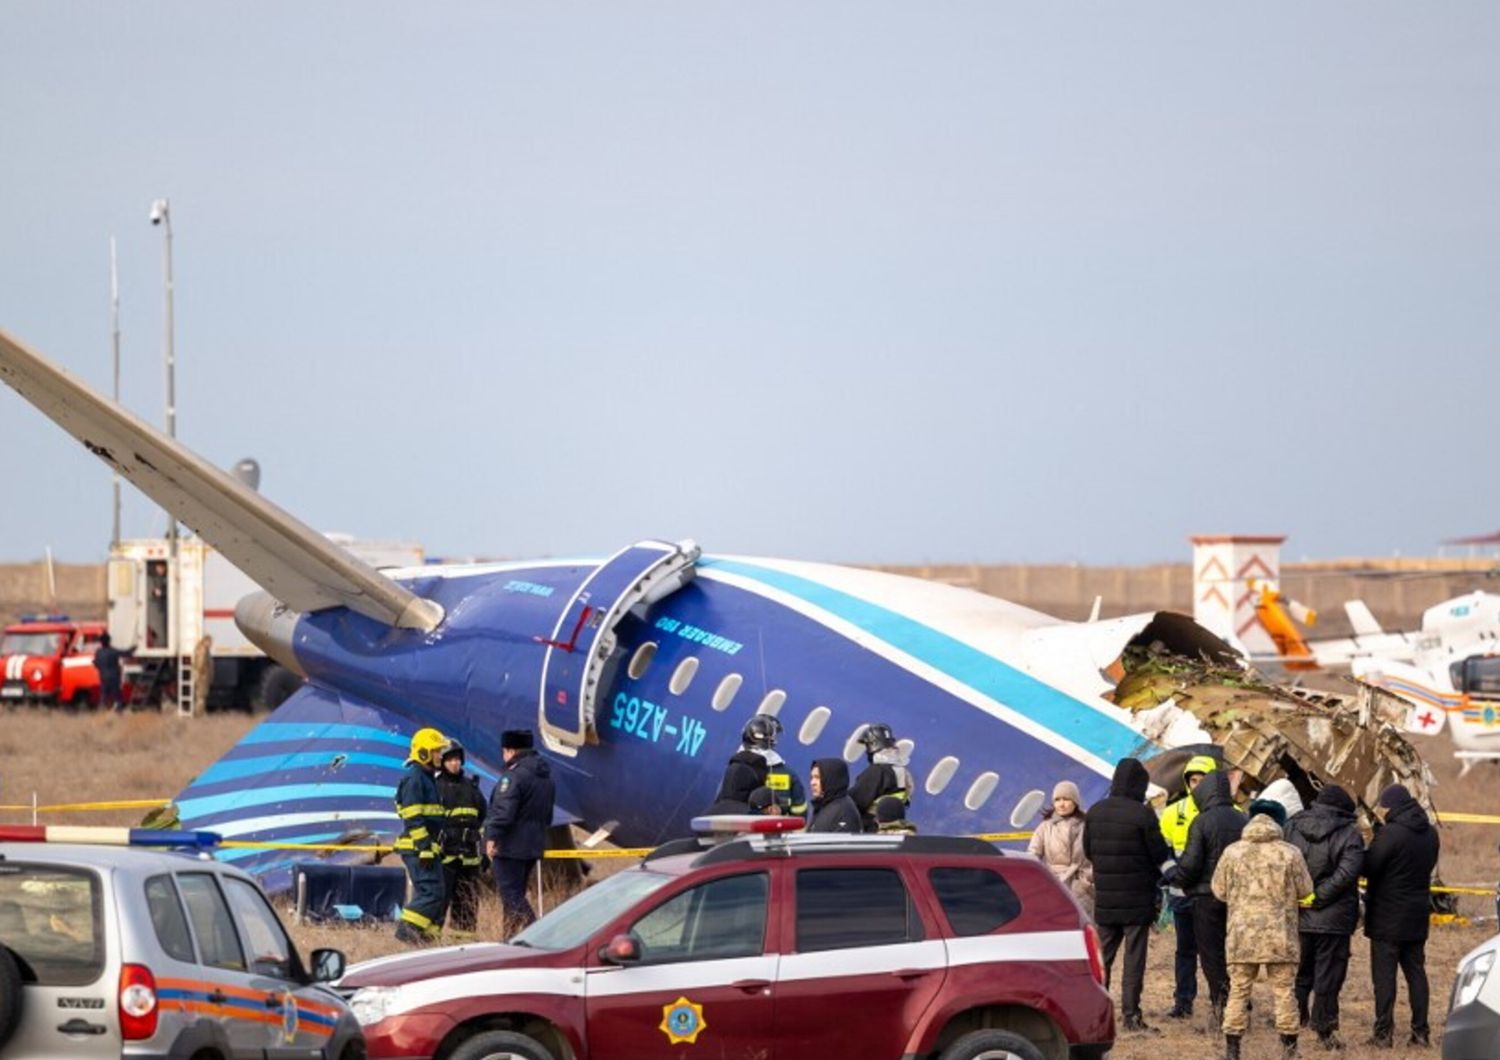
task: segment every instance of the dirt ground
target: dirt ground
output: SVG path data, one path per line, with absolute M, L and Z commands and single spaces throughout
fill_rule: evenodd
M 33 797 L 41 804 L 171 797 L 233 745 L 257 720 L 237 713 L 187 719 L 148 713 L 117 717 L 19 710 L 0 712 L 0 803 L 30 807 Z M 1459 912 L 1472 920 L 1468 926 L 1436 926 L 1426 952 L 1432 996 L 1433 1050 L 1402 1049 L 1408 1023 L 1404 986 L 1398 1001 L 1398 1048 L 1394 1054 L 1362 1047 L 1372 1019 L 1367 942 L 1356 935 L 1348 981 L 1342 995 L 1342 1034 L 1349 1045 L 1345 1060 L 1366 1060 L 1402 1055 L 1435 1057 L 1458 958 L 1496 931 L 1494 898 L 1460 897 Z M 1205 1002 L 1187 1027 L 1161 1018 L 1171 1004 L 1173 936 L 1166 932 L 1152 936 L 1144 1005 L 1147 1020 L 1160 1034 L 1122 1034 L 1112 1055 L 1117 1060 L 1160 1060 L 1165 1055 L 1191 1060 L 1219 1055 L 1219 1037 L 1210 1034 Z M 1493 888 L 1500 869 L 1496 848 L 1500 828 L 1486 825 L 1454 825 L 1443 828 L 1442 874 L 1446 883 Z M 1438 781 L 1438 808 L 1484 814 L 1500 804 L 1500 768 L 1477 769 L 1461 780 L 1444 742 L 1428 759 Z M 318 946 L 337 946 L 353 961 L 396 951 L 390 928 L 320 927 L 297 925 L 292 932 L 304 952 Z M 1270 1020 L 1272 1005 L 1267 986 L 1257 984 L 1246 1060 L 1270 1060 L 1281 1055 Z M 46 822 L 139 824 L 143 810 L 125 810 L 48 816 Z M 498 909 L 490 902 L 481 911 L 480 937 L 500 937 Z M 0 810 L 0 823 L 30 823 L 28 810 Z M 622 863 L 597 861 L 596 875 L 605 875 Z M 567 895 L 553 886 L 546 897 L 549 906 Z M 1322 1055 L 1310 1039 L 1303 1042 L 1310 1055 Z

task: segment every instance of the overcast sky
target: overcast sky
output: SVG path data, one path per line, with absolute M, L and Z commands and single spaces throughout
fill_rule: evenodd
M 1500 5 L 1475 4 L 687 3 L 673 4 L 7 3 L 0 7 L 0 326 L 105 390 L 110 382 L 108 243 L 118 238 L 127 405 L 161 421 L 161 232 L 146 220 L 152 199 L 170 196 L 175 238 L 179 438 L 217 463 L 258 457 L 266 495 L 319 529 L 420 540 L 435 556 L 601 554 L 643 537 L 695 537 L 707 550 L 849 561 L 1136 562 L 1186 559 L 1190 532 L 1287 532 L 1289 557 L 1431 553 L 1442 538 L 1500 527 L 1495 468 L 1500 341 Z M 0 559 L 102 559 L 110 529 L 109 472 L 11 391 L 0 388 Z M 126 507 L 126 534 L 157 534 L 163 520 L 136 494 Z

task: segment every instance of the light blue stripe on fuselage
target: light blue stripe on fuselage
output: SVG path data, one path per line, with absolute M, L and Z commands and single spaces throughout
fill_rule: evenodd
M 271 787 L 244 789 L 219 795 L 207 796 L 180 800 L 177 804 L 180 817 L 185 821 L 228 810 L 245 810 L 281 802 L 295 803 L 300 800 L 316 798 L 380 798 L 394 801 L 394 785 L 304 783 Z
M 222 760 L 212 766 L 195 780 L 194 788 L 263 774 L 302 769 L 331 769 L 335 771 L 346 766 L 370 765 L 387 768 L 400 773 L 405 769 L 405 757 L 357 751 L 344 752 L 317 751 L 264 755 Z M 467 762 L 467 769 L 492 782 L 496 775 L 477 763 Z M 332 763 L 335 758 L 341 759 L 337 767 Z
M 746 563 L 715 558 L 700 561 L 701 566 L 747 577 L 808 602 L 877 637 L 906 654 L 946 674 L 1012 710 L 1030 718 L 1109 764 L 1137 752 L 1145 740 L 1142 735 L 1123 723 L 980 650 L 903 615 L 801 576 Z
M 302 723 L 266 721 L 262 723 L 240 740 L 239 745 L 274 742 L 299 742 L 314 739 L 339 740 L 352 744 L 360 742 L 382 742 L 401 748 L 404 754 L 409 748 L 410 737 L 376 728 L 351 724 L 306 722 Z

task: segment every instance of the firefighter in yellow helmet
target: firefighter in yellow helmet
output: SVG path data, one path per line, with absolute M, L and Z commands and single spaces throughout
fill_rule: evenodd
M 1193 920 L 1192 898 L 1174 889 L 1169 894 L 1169 908 L 1172 914 L 1176 944 L 1174 964 L 1175 979 L 1173 1008 L 1166 1014 L 1169 1019 L 1186 1019 L 1191 1016 L 1198 986 L 1197 951 Z M 1216 760 L 1210 755 L 1198 755 L 1189 759 L 1184 768 L 1184 790 L 1182 795 L 1167 805 L 1160 818 L 1161 831 L 1176 857 L 1180 857 L 1185 849 L 1189 827 L 1199 811 L 1191 793 L 1202 778 L 1218 768 Z
M 449 741 L 436 729 L 424 728 L 413 734 L 405 772 L 395 791 L 396 811 L 403 824 L 403 833 L 394 846 L 405 864 L 411 887 L 411 895 L 404 907 L 396 929 L 396 938 L 405 943 L 420 945 L 434 940 L 439 933 L 446 904 L 445 882 L 441 859 L 440 839 L 446 815 L 433 775 L 440 766 L 440 754 Z

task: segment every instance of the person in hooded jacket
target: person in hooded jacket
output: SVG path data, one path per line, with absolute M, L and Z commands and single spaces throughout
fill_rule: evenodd
M 476 931 L 479 901 L 483 888 L 483 873 L 481 852 L 482 836 L 481 830 L 487 806 L 476 775 L 465 771 L 466 753 L 458 739 L 450 739 L 439 754 L 440 768 L 435 777 L 440 803 L 447 811 L 439 835 L 440 858 L 445 882 L 445 913 L 448 927 L 457 933 L 471 935 Z
M 865 749 L 868 764 L 855 781 L 849 793 L 862 816 L 864 831 L 875 832 L 879 830 L 875 814 L 876 804 L 885 797 L 899 797 L 909 805 L 913 785 L 908 764 L 908 756 L 900 747 L 890 726 L 883 723 L 875 723 L 867 726 L 859 738 Z
M 537 917 L 527 897 L 527 882 L 545 849 L 547 829 L 551 826 L 555 802 L 555 787 L 548 762 L 536 752 L 531 730 L 508 730 L 502 734 L 501 745 L 505 766 L 493 790 L 484 824 L 486 855 L 492 859 L 492 873 L 510 932 L 531 924 Z
M 1273 991 L 1276 1027 L 1280 1035 L 1283 1059 L 1297 1057 L 1299 1024 L 1294 991 L 1295 970 L 1299 956 L 1298 903 L 1313 887 L 1312 881 L 1301 853 L 1283 839 L 1283 826 L 1266 813 L 1256 813 L 1242 831 L 1242 838 L 1229 846 L 1219 859 L 1211 881 L 1213 895 L 1228 906 L 1226 953 L 1231 985 L 1222 1020 L 1227 1060 L 1240 1060 L 1241 1040 L 1247 1029 L 1251 988 L 1262 967 Z
M 1193 928 L 1198 956 L 1208 988 L 1215 1021 L 1220 1022 L 1229 991 L 1229 976 L 1225 954 L 1229 912 L 1226 904 L 1214 895 L 1212 885 L 1215 870 L 1225 850 L 1240 838 L 1245 826 L 1245 816 L 1233 805 L 1228 774 L 1216 770 L 1206 776 L 1191 793 L 1199 812 L 1191 823 L 1184 851 L 1179 858 L 1177 884 L 1192 901 Z
M 1193 929 L 1192 898 L 1174 886 L 1169 892 L 1167 902 L 1172 918 L 1175 938 L 1173 1007 L 1165 1014 L 1168 1019 L 1183 1020 L 1191 1018 L 1197 994 L 1198 962 L 1196 941 Z M 1191 794 L 1205 776 L 1218 770 L 1218 761 L 1210 755 L 1194 755 L 1183 765 L 1183 794 L 1168 802 L 1160 818 L 1160 827 L 1175 856 L 1180 858 L 1186 846 L 1188 831 L 1199 810 Z
M 1397 966 L 1404 973 L 1411 1010 L 1411 1045 L 1429 1045 L 1429 986 L 1425 968 L 1425 945 L 1429 930 L 1430 885 L 1440 850 L 1439 837 L 1426 812 L 1405 787 L 1394 783 L 1381 792 L 1375 814 L 1381 821 L 1366 852 L 1363 867 L 1366 880 L 1365 933 L 1370 940 L 1371 975 L 1375 1002 L 1375 1015 L 1372 1044 L 1386 1049 L 1393 1046 Z
M 1359 920 L 1358 884 L 1364 860 L 1364 845 L 1355 815 L 1356 804 L 1343 788 L 1331 784 L 1319 793 L 1311 806 L 1289 819 L 1285 831 L 1286 839 L 1303 854 L 1315 886 L 1310 901 L 1304 896 L 1299 915 L 1300 955 L 1295 987 L 1300 1020 L 1317 1034 L 1324 1047 L 1338 1050 L 1339 996 L 1347 974 L 1351 939 Z
M 1028 845 L 1028 853 L 1044 862 L 1061 883 L 1066 886 L 1086 912 L 1092 915 L 1094 900 L 1093 868 L 1083 853 L 1084 810 L 1077 787 L 1071 780 L 1061 780 L 1054 786 L 1052 812 L 1034 831 Z
M 1093 864 L 1095 892 L 1094 916 L 1100 939 L 1108 986 L 1115 956 L 1123 942 L 1125 950 L 1121 992 L 1123 1027 L 1127 1030 L 1147 1030 L 1140 1007 L 1150 928 L 1157 915 L 1158 883 L 1166 872 L 1176 873 L 1174 861 L 1156 816 L 1144 802 L 1150 775 L 1140 761 L 1129 757 L 1118 762 L 1108 797 L 1094 804 L 1084 820 L 1083 854 Z
M 813 763 L 809 781 L 812 795 L 813 816 L 806 832 L 835 832 L 860 833 L 864 830 L 858 809 L 848 794 L 849 780 L 847 765 L 842 758 L 822 758 Z

